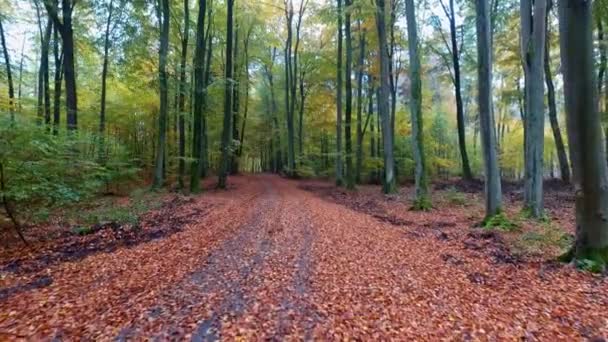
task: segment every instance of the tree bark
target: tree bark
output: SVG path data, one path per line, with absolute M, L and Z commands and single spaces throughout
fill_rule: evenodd
M 232 121 L 233 69 L 233 14 L 234 0 L 227 0 L 227 12 L 226 35 L 226 48 L 225 79 L 224 112 L 223 127 L 221 145 L 221 162 L 218 180 L 218 187 L 221 189 L 225 189 L 227 184 L 227 178 L 229 170 L 232 134 L 231 119 Z
M 415 5 L 413 0 L 406 0 L 406 12 L 410 65 L 410 80 L 411 84 L 410 89 L 410 105 L 412 129 L 412 143 L 415 165 L 415 184 L 416 196 L 414 205 L 414 209 L 422 210 L 426 210 L 430 209 L 430 200 L 429 196 L 425 162 L 423 132 L 422 105 L 422 94 L 420 68 L 420 59 L 418 43 L 418 37 L 415 12 Z
M 478 104 L 480 116 L 480 130 L 482 143 L 485 177 L 485 194 L 486 220 L 502 212 L 502 198 L 500 174 L 497 155 L 496 144 L 495 126 L 492 110 L 492 63 L 491 40 L 491 31 L 489 9 L 489 0 L 476 0 L 476 22 L 478 65 Z
M 555 143 L 559 163 L 561 180 L 569 184 L 571 175 L 570 172 L 570 168 L 559 124 L 556 106 L 556 98 L 550 62 L 550 33 L 548 20 L 551 6 L 547 6 L 546 27 L 547 32 L 546 35 L 546 46 L 544 56 L 545 80 L 546 85 L 549 110 L 549 117 Z
M 160 109 L 158 123 L 158 128 L 157 145 L 155 161 L 155 166 L 153 182 L 153 188 L 159 188 L 163 186 L 164 180 L 163 174 L 165 161 L 166 138 L 168 107 L 168 89 L 166 68 L 169 42 L 169 23 L 170 13 L 169 0 L 160 0 L 159 8 L 160 36 L 159 65 L 160 99 Z
M 336 93 L 337 109 L 336 132 L 336 186 L 343 186 L 343 173 L 342 150 L 342 108 L 343 104 L 342 95 L 342 84 L 343 72 L 342 68 L 343 48 L 343 28 L 342 17 L 343 13 L 342 4 L 342 0 L 337 0 L 338 32 L 337 63 Z
M 54 41 L 53 53 L 54 55 L 54 64 L 55 68 L 54 73 L 54 83 L 53 116 L 53 134 L 57 135 L 60 123 L 60 110 L 62 89 L 63 71 L 63 54 L 59 48 L 59 34 L 58 29 L 55 24 L 53 31 Z
M 565 102 L 570 155 L 572 163 L 573 175 L 572 179 L 576 196 L 576 240 L 572 251 L 568 256 L 577 260 L 590 260 L 594 263 L 593 267 L 599 266 L 600 270 L 605 269 L 608 259 L 608 167 L 606 162 L 598 108 L 596 77 L 594 69 L 592 2 L 581 0 L 559 0 L 559 18 L 562 66 L 563 67 Z
M 359 55 L 357 67 L 357 124 L 356 157 L 355 180 L 357 184 L 361 184 L 361 180 L 363 157 L 363 131 L 362 127 L 363 93 L 363 77 L 365 57 L 365 46 L 366 40 L 365 33 L 361 27 L 361 20 L 358 21 L 359 39 Z
M 99 129 L 99 158 L 102 163 L 105 158 L 105 145 L 104 141 L 105 137 L 106 115 L 106 103 L 107 81 L 109 59 L 110 37 L 110 29 L 113 11 L 113 0 L 110 0 L 106 25 L 104 44 L 104 51 L 102 73 L 101 102 L 100 106 Z
M 14 101 L 15 103 L 14 86 L 12 76 L 10 59 L 10 55 L 7 48 L 6 43 L 5 34 L 1 18 L 0 19 L 0 35 L 5 62 L 5 64 L 7 75 L 8 86 L 9 102 L 9 110 L 12 121 L 15 121 L 15 114 Z
M 190 191 L 194 193 L 200 192 L 200 180 L 204 162 L 203 163 L 204 117 L 203 108 L 206 96 L 205 83 L 205 57 L 206 49 L 205 26 L 207 0 L 199 0 L 199 8 L 197 24 L 196 41 L 194 64 L 194 106 L 193 111 L 194 119 L 193 132 L 192 155 L 193 161 L 191 165 L 190 184 Z
M 394 175 L 395 166 L 394 159 L 393 141 L 391 131 L 391 123 L 389 103 L 390 88 L 389 59 L 387 47 L 387 40 L 385 20 L 386 14 L 385 0 L 376 0 L 376 13 L 375 13 L 379 47 L 380 75 L 380 82 L 378 98 L 378 113 L 382 121 L 382 131 L 384 155 L 383 154 L 384 164 L 383 192 L 386 194 L 397 192 L 396 181 Z
M 177 122 L 179 139 L 178 137 L 178 155 L 179 159 L 178 164 L 178 187 L 183 190 L 184 186 L 185 164 L 186 137 L 185 126 L 187 81 L 186 68 L 190 27 L 189 8 L 189 0 L 184 0 L 184 27 L 181 44 L 180 75 L 178 91 L 178 118 Z
M 525 154 L 524 207 L 532 217 L 539 218 L 543 217 L 543 182 L 544 124 L 545 120 L 544 109 L 544 69 L 543 64 L 545 51 L 546 17 L 547 9 L 546 0 L 521 0 L 520 14 L 521 18 L 521 53 L 525 79 L 525 90 L 526 94 L 525 101 L 526 110 L 525 131 Z
M 351 131 L 352 115 L 352 97 L 353 93 L 352 86 L 352 65 L 353 55 L 352 50 L 351 23 L 350 6 L 352 1 L 348 0 L 345 0 L 345 33 L 346 55 L 345 82 L 345 101 L 345 119 L 344 123 L 345 129 L 345 140 L 346 168 L 345 172 L 346 180 L 346 189 L 355 189 L 355 181 L 353 165 L 352 150 L 352 135 Z

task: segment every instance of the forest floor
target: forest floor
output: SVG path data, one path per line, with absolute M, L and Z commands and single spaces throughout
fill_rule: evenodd
M 456 340 L 555 340 L 594 339 L 608 336 L 608 279 L 550 261 L 573 229 L 572 198 L 566 188 L 548 185 L 547 205 L 551 220 L 543 224 L 516 218 L 518 227 L 514 232 L 489 231 L 472 227 L 482 219 L 481 195 L 478 183 L 447 182 L 435 185 L 434 202 L 436 209 L 423 213 L 408 211 L 412 189 L 406 186 L 398 195 L 382 196 L 377 186 L 361 186 L 357 192 L 348 192 L 321 181 L 291 181 L 268 175 L 231 177 L 228 191 L 210 190 L 201 195 L 189 197 L 168 194 L 135 223 L 102 222 L 78 234 L 58 233 L 51 239 L 35 241 L 27 248 L 16 246 L 0 250 L 0 340 L 79 339 L 93 340 L 190 339 L 194 341 L 223 340 L 438 340 L 446 337 Z M 518 191 L 507 187 L 508 216 L 517 218 Z

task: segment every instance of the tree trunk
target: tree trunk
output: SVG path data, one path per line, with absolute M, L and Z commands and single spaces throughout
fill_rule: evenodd
M 63 69 L 63 54 L 59 49 L 59 34 L 57 26 L 55 24 L 54 29 L 54 46 L 53 50 L 54 58 L 54 64 L 55 68 L 54 73 L 54 88 L 53 111 L 53 134 L 57 135 L 60 123 L 60 110 L 62 89 Z
M 49 20 L 46 27 L 41 43 L 41 58 L 40 73 L 42 77 L 42 89 L 43 93 L 42 97 L 44 101 L 44 122 L 48 127 L 51 123 L 51 106 L 49 80 L 49 51 L 50 41 L 52 30 L 53 25 L 51 20 Z
M 361 180 L 363 157 L 363 132 L 362 127 L 363 93 L 363 76 L 365 57 L 365 46 L 366 40 L 365 33 L 361 27 L 361 22 L 359 19 L 358 24 L 358 28 L 360 33 L 359 38 L 359 56 L 357 68 L 357 132 L 356 161 L 355 180 L 357 184 L 361 184 Z
M 178 142 L 178 155 L 179 159 L 178 164 L 178 187 L 183 190 L 184 187 L 185 163 L 186 137 L 185 126 L 187 81 L 186 80 L 186 69 L 188 45 L 190 28 L 189 7 L 189 0 L 184 0 L 184 29 L 181 44 L 180 77 L 179 81 L 178 116 L 178 133 L 179 137 Z
M 460 57 L 460 53 L 457 40 L 456 22 L 454 4 L 454 0 L 449 0 L 449 14 L 450 28 L 452 60 L 454 71 L 454 87 L 457 115 L 457 124 L 459 147 L 462 166 L 462 175 L 464 180 L 470 180 L 473 178 L 468 156 L 466 145 L 464 106 L 462 96 Z
M 232 120 L 233 71 L 233 14 L 234 0 L 227 0 L 227 12 L 226 35 L 226 48 L 225 79 L 224 115 L 223 123 L 223 127 L 221 145 L 221 162 L 218 180 L 218 187 L 222 189 L 226 188 L 229 169 L 232 134 L 231 120 Z
M 205 85 L 205 55 L 206 51 L 205 28 L 206 12 L 207 0 L 199 0 L 199 8 L 197 24 L 196 41 L 194 64 L 194 106 L 193 111 L 194 119 L 193 132 L 192 155 L 193 161 L 191 165 L 190 184 L 190 192 L 195 193 L 200 192 L 200 181 L 203 164 L 203 143 L 204 117 L 203 108 L 206 96 Z
M 415 12 L 415 5 L 413 0 L 406 0 L 406 12 L 410 65 L 410 78 L 411 86 L 410 105 L 412 129 L 412 143 L 415 165 L 415 180 L 416 196 L 413 208 L 417 210 L 429 210 L 431 205 L 429 195 L 425 161 L 423 135 L 422 102 L 422 94 L 420 68 L 420 59 L 418 43 L 418 37 Z
M 112 18 L 113 6 L 113 0 L 110 0 L 108 11 L 108 16 L 106 24 L 104 47 L 103 65 L 102 72 L 102 77 L 101 98 L 99 124 L 99 158 L 102 163 L 105 158 L 105 154 L 104 150 L 105 148 L 104 144 L 106 120 L 106 97 L 107 85 L 108 63 L 108 58 L 110 43 L 110 27 Z
M 169 0 L 160 0 L 159 19 L 161 31 L 160 36 L 159 65 L 160 97 L 160 108 L 158 124 L 158 130 L 157 145 L 155 161 L 155 167 L 153 183 L 153 188 L 158 188 L 162 187 L 164 182 L 163 171 L 165 158 L 167 122 L 168 108 L 168 89 L 166 68 L 169 42 L 169 19 L 170 17 Z
M 380 69 L 380 82 L 378 98 L 378 113 L 382 121 L 382 131 L 384 155 L 384 168 L 383 191 L 386 194 L 397 192 L 396 181 L 394 175 L 394 158 L 393 141 L 391 133 L 391 123 L 389 103 L 390 88 L 389 59 L 387 47 L 387 40 L 385 20 L 386 14 L 385 0 L 376 0 L 376 23 L 378 36 Z
M 592 31 L 592 2 L 581 0 L 559 0 L 559 16 L 562 66 L 563 67 L 565 102 L 570 155 L 572 163 L 573 175 L 572 179 L 576 196 L 576 240 L 573 250 L 568 256 L 577 260 L 591 261 L 593 269 L 601 271 L 605 269 L 608 259 L 608 169 L 605 157 L 598 107 Z
M 496 140 L 494 118 L 492 112 L 492 64 L 491 41 L 491 32 L 488 0 L 476 0 L 476 20 L 477 42 L 478 64 L 478 104 L 480 116 L 480 126 L 483 154 L 485 177 L 485 188 L 486 220 L 502 212 L 502 197 L 500 175 L 496 146 Z
M 232 135 L 233 139 L 239 139 L 240 135 L 238 127 L 239 125 L 240 96 L 240 78 L 239 51 L 239 25 L 237 21 L 235 26 L 236 28 L 234 35 L 233 60 L 233 82 L 232 113 L 233 114 L 232 121 Z M 238 174 L 239 170 L 239 166 L 238 153 L 234 153 L 231 155 L 230 174 L 233 175 Z
M 352 136 L 351 132 L 352 114 L 352 63 L 352 55 L 351 20 L 350 10 L 351 0 L 345 0 L 345 32 L 346 54 L 345 87 L 346 92 L 345 115 L 345 142 L 346 164 L 345 177 L 346 175 L 346 189 L 355 189 L 355 180 L 353 167 L 352 148 Z
M 241 128 L 240 142 L 239 146 L 238 155 L 240 157 L 242 156 L 245 133 L 246 123 L 248 114 L 249 104 L 249 89 L 250 85 L 249 68 L 249 44 L 253 26 L 250 26 L 244 41 L 244 55 L 245 77 L 245 92 L 244 111 L 242 123 Z
M 550 61 L 550 34 L 548 21 L 550 10 L 550 6 L 548 6 L 546 19 L 547 19 L 546 27 L 547 31 L 546 36 L 546 45 L 544 57 L 545 79 L 546 84 L 549 110 L 549 117 L 555 143 L 559 163 L 561 179 L 566 183 L 570 183 L 570 168 L 562 136 L 559 125 L 556 104 L 556 100 L 555 89 L 552 76 Z
M 342 17 L 343 13 L 342 4 L 342 0 L 337 0 L 338 24 L 338 36 L 337 59 L 336 97 L 337 104 L 336 135 L 336 186 L 343 186 L 343 173 L 342 150 L 342 108 L 343 104 L 342 97 L 342 86 L 343 72 L 342 68 L 343 48 L 343 28 Z
M 12 121 L 15 121 L 15 113 L 14 102 L 15 98 L 14 93 L 14 88 L 11 69 L 10 56 L 6 44 L 5 34 L 1 18 L 0 19 L 0 37 L 4 56 L 7 75 L 8 84 L 9 104 L 9 110 Z
M 544 69 L 543 65 L 545 50 L 546 21 L 545 17 L 547 12 L 546 0 L 521 0 L 520 14 L 521 18 L 521 51 L 525 80 L 525 102 L 526 110 L 525 131 L 525 147 L 524 209 L 533 217 L 540 219 L 543 215 L 543 178 L 544 124 L 545 120 L 544 109 Z

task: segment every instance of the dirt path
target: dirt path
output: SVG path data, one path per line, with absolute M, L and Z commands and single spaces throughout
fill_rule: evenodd
M 200 212 L 200 208 L 213 208 L 182 231 L 164 238 L 107 253 L 96 254 L 79 261 L 55 265 L 44 271 L 52 283 L 0 299 L 0 339 L 48 339 L 143 340 L 190 339 L 194 341 L 239 340 L 417 339 L 432 340 L 448 337 L 464 340 L 520 338 L 531 340 L 590 338 L 608 335 L 608 285 L 604 279 L 595 279 L 567 269 L 543 271 L 544 266 L 497 263 L 468 248 L 452 234 L 436 235 L 437 228 L 425 226 L 412 214 L 407 225 L 397 224 L 327 201 L 311 192 L 300 189 L 298 183 L 271 176 L 233 177 L 233 190 L 207 193 L 180 207 L 180 211 Z M 469 227 L 454 225 L 464 231 Z

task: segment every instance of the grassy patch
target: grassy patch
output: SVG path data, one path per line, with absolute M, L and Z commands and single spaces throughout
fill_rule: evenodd
M 514 249 L 518 251 L 518 253 L 529 255 L 549 255 L 554 256 L 560 254 L 565 250 L 571 246 L 573 239 L 571 235 L 566 233 L 560 226 L 551 222 L 541 222 L 535 221 L 535 224 L 531 225 L 531 230 L 528 230 L 518 236 L 514 242 Z
M 85 228 L 99 223 L 110 222 L 114 222 L 133 225 L 137 224 L 141 215 L 162 205 L 164 193 L 141 189 L 137 189 L 130 194 L 127 198 L 99 198 L 90 202 L 68 208 L 63 215 L 63 221 L 68 222 L 70 226 L 74 227 L 73 232 L 80 235 L 85 235 L 89 233 Z
M 448 203 L 454 205 L 464 206 L 467 205 L 467 195 L 459 191 L 456 187 L 452 186 L 445 191 L 445 198 Z
M 519 225 L 512 221 L 508 219 L 504 213 L 499 213 L 493 216 L 487 217 L 481 224 L 481 226 L 486 229 L 497 229 L 507 231 L 514 231 L 518 229 Z

